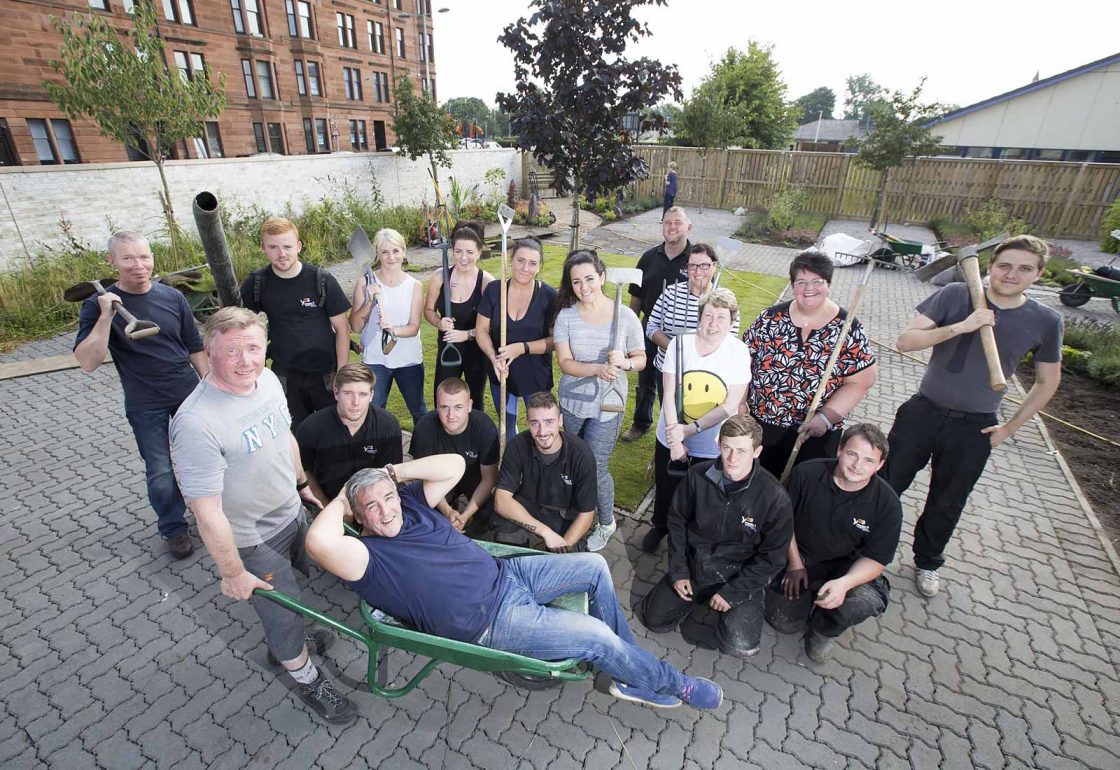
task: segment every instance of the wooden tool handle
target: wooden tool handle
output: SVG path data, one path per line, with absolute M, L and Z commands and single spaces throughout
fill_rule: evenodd
M 983 326 L 978 330 L 989 374 L 990 387 L 993 391 L 1004 392 L 1007 388 L 1007 383 L 1003 373 L 992 326 Z M 966 281 L 974 310 L 987 308 L 983 287 L 979 270 L 978 256 L 971 255 L 962 259 L 959 264 Z

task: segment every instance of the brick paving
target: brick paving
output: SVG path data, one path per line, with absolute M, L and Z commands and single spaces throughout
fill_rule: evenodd
M 726 704 L 710 715 L 684 708 L 662 713 L 617 701 L 584 682 L 527 694 L 485 674 L 443 665 L 414 693 L 390 702 L 363 692 L 364 653 L 343 638 L 327 653 L 325 667 L 352 693 L 362 717 L 350 727 L 323 727 L 289 693 L 288 678 L 268 669 L 260 628 L 250 607 L 222 598 L 206 552 L 177 563 L 163 552 L 144 493 L 143 469 L 123 414 L 116 373 L 104 366 L 90 377 L 74 370 L 0 382 L 0 680 L 0 767 L 231 767 L 534 768 L 1120 767 L 1119 578 L 1038 426 L 1030 423 L 993 455 L 950 548 L 941 595 L 925 601 L 913 589 L 909 531 L 925 488 L 924 475 L 904 498 L 907 522 L 897 560 L 886 569 L 894 589 L 889 611 L 846 636 L 828 665 L 809 663 L 798 639 L 765 632 L 760 655 L 745 662 L 685 641 L 680 633 L 653 635 L 635 625 L 642 643 L 675 664 L 722 682 Z M 873 338 L 891 341 L 927 288 L 902 272 L 876 271 L 861 317 Z M 635 546 L 644 526 L 628 516 L 605 553 L 626 606 L 642 597 L 664 569 L 664 555 L 643 555 Z M 895 407 L 916 388 L 920 366 L 883 351 L 881 378 L 858 414 L 888 428 Z M 356 626 L 355 598 L 332 577 L 316 572 L 309 585 L 313 604 Z M 752 245 L 735 266 L 782 275 L 791 251 Z M 636 254 L 657 231 L 654 226 L 623 234 L 600 228 L 587 237 Z M 7 359 L 65 352 L 70 340 L 61 338 L 16 350 Z M 702 611 L 685 625 L 684 634 L 705 644 L 711 620 Z M 849 297 L 858 271 L 837 271 L 837 296 Z M 411 655 L 393 654 L 393 676 L 418 668 Z

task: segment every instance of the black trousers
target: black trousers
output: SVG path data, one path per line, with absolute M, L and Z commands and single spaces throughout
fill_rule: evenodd
M 633 419 L 633 427 L 644 432 L 649 430 L 653 423 L 653 415 L 655 399 L 659 399 L 662 387 L 661 374 L 652 363 L 659 348 L 646 337 L 645 342 L 645 349 L 647 361 L 646 367 L 638 373 Z
M 785 427 L 764 423 L 760 419 L 759 423 L 763 429 L 763 450 L 758 459 L 759 463 L 779 480 L 796 440 L 798 431 L 796 426 Z M 831 458 L 836 457 L 842 433 L 841 429 L 832 429 L 820 437 L 810 437 L 801 445 L 795 465 L 808 460 L 826 457 Z
M 943 552 L 958 522 L 969 495 L 982 473 L 991 452 L 990 436 L 981 430 L 999 422 L 995 413 L 968 413 L 943 409 L 919 393 L 900 406 L 889 434 L 889 457 L 882 474 L 900 496 L 909 487 L 917 473 L 930 461 L 931 467 L 929 490 L 924 508 L 915 528 L 913 549 L 916 568 L 937 571 L 944 563 Z
M 765 619 L 777 632 L 790 634 L 803 632 L 807 626 L 819 635 L 832 638 L 838 637 L 847 629 L 884 612 L 889 602 L 890 589 L 888 580 L 881 576 L 873 581 L 856 587 L 848 592 L 843 603 L 839 607 L 829 610 L 818 608 L 814 603 L 818 591 L 828 580 L 822 579 L 811 580 L 808 590 L 804 591 L 794 600 L 787 599 L 782 590 L 781 581 L 784 575 L 784 570 L 771 584 L 765 593 Z
M 291 429 L 294 433 L 303 419 L 318 410 L 336 403 L 331 385 L 334 372 L 322 373 L 307 373 L 288 369 L 278 376 L 283 387 L 292 421 Z
M 674 205 L 675 197 L 677 196 L 665 193 L 663 199 L 663 216 Z
M 639 608 L 638 615 L 644 626 L 656 633 L 664 633 L 676 629 L 697 604 L 706 604 L 711 597 L 718 592 L 722 585 L 699 588 L 695 586 L 693 600 L 682 599 L 674 589 L 670 578 L 667 573 L 645 597 Z M 719 613 L 716 636 L 720 650 L 732 654 L 740 654 L 759 648 L 763 619 L 765 589 L 759 589 L 748 596 L 746 600 L 728 611 Z
M 655 488 L 654 508 L 651 518 L 651 524 L 657 529 L 664 533 L 668 531 L 667 518 L 673 498 L 684 476 L 673 476 L 669 474 L 669 465 L 671 458 L 670 450 L 658 440 L 655 444 L 654 464 Z M 685 470 L 695 459 L 686 456 Z M 680 465 L 674 462 L 674 466 Z
M 467 384 L 474 409 L 485 410 L 485 405 L 483 400 L 487 378 L 486 359 L 478 350 L 476 343 L 471 341 L 464 343 L 456 343 L 462 358 L 462 367 L 442 367 L 439 362 L 439 354 L 443 350 L 445 343 L 440 342 L 437 348 L 436 366 L 433 387 L 433 409 L 436 405 L 436 393 L 438 386 L 445 378 L 452 377 L 463 379 Z M 469 350 L 467 346 L 473 346 L 475 350 Z

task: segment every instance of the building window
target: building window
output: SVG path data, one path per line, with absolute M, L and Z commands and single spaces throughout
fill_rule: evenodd
M 242 65 L 244 80 L 246 90 L 248 98 L 256 98 L 257 94 L 253 74 L 251 61 L 243 58 Z
M 189 0 L 162 0 L 162 7 L 166 20 L 188 25 L 194 25 L 193 12 Z
M 394 9 L 397 10 L 402 10 L 402 0 L 394 0 Z
M 192 81 L 196 76 L 205 74 L 205 64 L 202 54 L 179 51 L 174 51 L 173 56 L 176 67 L 184 81 Z
M 427 45 L 428 49 L 428 61 L 433 62 L 433 64 L 435 60 L 434 53 L 434 36 L 432 32 L 428 32 L 426 36 Z
M 314 62 L 307 62 L 307 68 L 309 92 L 311 96 L 323 96 L 323 90 L 320 75 L 320 67 L 318 63 Z
M 80 162 L 78 152 L 69 121 L 62 119 L 28 119 L 27 123 L 34 143 L 39 161 L 43 165 L 71 164 Z
M 340 13 L 336 13 L 336 17 L 338 32 L 339 46 L 347 48 L 356 48 L 355 22 L 353 15 Z
M 286 154 L 284 146 L 282 128 L 280 123 L 268 123 L 268 136 L 271 153 Z
M 217 122 L 213 121 L 209 121 L 205 123 L 206 131 L 206 139 L 210 157 L 215 158 L 219 158 L 224 157 L 224 155 L 219 126 Z
M 263 124 L 255 122 L 252 124 L 256 143 L 256 152 L 261 153 L 268 152 L 268 149 L 265 136 Z
M 395 33 L 397 44 L 397 52 L 399 57 L 403 59 L 406 58 L 406 54 L 405 37 L 403 28 L 398 27 L 393 29 L 395 29 Z
M 331 149 L 326 119 L 318 118 L 315 121 L 315 131 L 317 148 L 318 152 L 329 153 Z
M 89 8 L 97 10 L 108 11 L 107 3 L 106 0 L 88 0 Z
M 271 63 L 267 61 L 257 61 L 256 64 L 257 77 L 260 97 L 266 99 L 272 99 L 277 97 L 273 85 Z
M 367 32 L 369 36 L 369 43 L 371 52 L 378 54 L 385 54 L 385 49 L 384 28 L 382 22 L 367 21 Z
M 234 23 L 235 31 L 241 34 L 248 34 L 260 37 L 264 37 L 264 23 L 259 0 L 230 0 Z
M 297 87 L 298 94 L 302 96 L 307 96 L 307 89 L 303 62 L 295 59 L 294 64 Z
M 10 132 L 7 119 L 0 118 L 0 167 L 20 165 L 20 160 L 14 146 Z
M 363 120 L 350 120 L 350 139 L 352 151 L 368 151 L 368 141 L 366 127 L 366 122 Z
M 422 62 L 426 61 L 426 57 L 425 32 L 418 32 L 418 46 L 419 60 Z
M 130 15 L 134 14 L 135 10 L 135 0 L 122 0 L 122 6 L 125 12 Z
M 350 100 L 362 100 L 362 85 L 360 72 L 357 68 L 343 67 L 344 83 L 346 98 Z
M 374 87 L 374 93 L 375 101 L 383 103 L 390 103 L 389 88 L 389 81 L 387 73 L 379 72 L 373 72 L 372 76 Z
M 306 0 L 285 0 L 289 32 L 290 36 L 294 38 L 314 39 L 311 6 Z
M 303 118 L 303 128 L 305 140 L 305 149 L 308 154 L 312 154 L 316 152 L 313 125 L 311 118 Z

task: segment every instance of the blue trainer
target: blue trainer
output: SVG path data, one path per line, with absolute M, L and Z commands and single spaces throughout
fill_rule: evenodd
M 680 698 L 667 694 L 660 694 L 645 688 L 628 685 L 612 680 L 608 691 L 614 696 L 620 699 L 650 706 L 656 708 L 674 708 L 681 705 Z
M 722 702 L 723 692 L 720 686 L 713 681 L 703 678 L 690 676 L 682 674 L 683 679 L 680 694 L 681 700 L 696 708 L 708 710 L 717 708 Z

